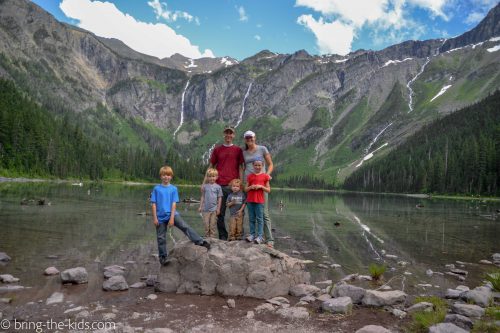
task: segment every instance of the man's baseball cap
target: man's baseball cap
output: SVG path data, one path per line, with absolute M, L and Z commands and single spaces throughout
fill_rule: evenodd
M 229 126 L 225 126 L 223 132 L 230 131 L 233 133 L 235 133 L 235 131 L 234 127 L 227 125 Z

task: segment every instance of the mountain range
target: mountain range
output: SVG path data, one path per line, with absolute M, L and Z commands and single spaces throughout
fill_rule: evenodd
M 59 22 L 50 14 L 28 0 L 0 0 L 0 77 L 14 82 L 27 96 L 57 115 L 74 114 L 80 122 L 93 123 L 104 132 L 109 124 L 101 125 L 99 112 L 108 114 L 111 120 L 121 124 L 120 134 L 130 147 L 153 148 L 143 132 L 144 128 L 161 137 L 165 145 L 178 152 L 186 159 L 206 161 L 211 149 L 222 140 L 221 130 L 227 124 L 235 126 L 239 134 L 250 128 L 257 133 L 258 143 L 268 146 L 275 162 L 277 176 L 283 179 L 300 175 L 310 175 L 339 183 L 373 156 L 386 154 L 426 124 L 484 98 L 500 87 L 500 5 L 495 6 L 474 29 L 454 38 L 404 42 L 378 51 L 358 50 L 345 56 L 334 55 L 314 56 L 302 50 L 289 54 L 279 54 L 265 50 L 239 62 L 231 57 L 191 59 L 178 54 L 162 59 L 138 53 L 119 40 L 102 38 L 80 28 Z M 129 125 L 131 121 L 143 123 L 141 132 Z

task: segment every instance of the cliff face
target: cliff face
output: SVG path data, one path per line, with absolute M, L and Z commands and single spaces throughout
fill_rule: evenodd
M 253 129 L 257 132 L 259 141 L 271 147 L 279 170 L 284 176 L 314 172 L 318 176 L 342 178 L 356 167 L 372 151 L 387 143 L 378 153 L 396 145 L 425 123 L 484 97 L 500 86 L 498 51 L 491 51 L 500 41 L 493 37 L 500 36 L 499 7 L 494 8 L 476 28 L 458 37 L 448 40 L 409 41 L 376 52 L 360 50 L 343 57 L 336 55 L 312 56 L 303 51 L 288 55 L 263 51 L 239 63 L 229 57 L 193 60 L 177 55 L 164 59 L 158 59 L 135 52 L 119 41 L 97 37 L 88 32 L 56 21 L 52 16 L 28 1 L 2 0 L 0 4 L 0 76 L 10 78 L 40 102 L 71 112 L 77 112 L 103 104 L 124 117 L 136 117 L 161 129 L 184 150 L 187 156 L 200 156 L 220 138 L 220 129 L 225 124 L 237 125 L 239 130 Z

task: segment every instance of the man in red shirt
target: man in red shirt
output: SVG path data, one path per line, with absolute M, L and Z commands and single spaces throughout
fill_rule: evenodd
M 216 168 L 218 172 L 217 184 L 218 184 L 222 187 L 223 195 L 220 210 L 220 215 L 218 216 L 217 225 L 219 239 L 227 241 L 228 235 L 225 224 L 226 201 L 228 196 L 232 191 L 229 183 L 234 179 L 238 179 L 242 180 L 244 165 L 243 151 L 240 147 L 233 144 L 233 142 L 235 135 L 235 129 L 230 126 L 226 126 L 223 131 L 224 135 L 224 143 L 216 147 L 213 151 L 210 158 L 210 167 Z

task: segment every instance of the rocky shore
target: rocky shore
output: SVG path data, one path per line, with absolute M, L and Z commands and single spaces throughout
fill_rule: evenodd
M 25 324 L 50 320 L 110 324 L 114 326 L 85 330 L 71 328 L 51 331 L 66 332 L 218 332 L 236 331 L 243 332 L 354 332 L 361 333 L 406 332 L 458 333 L 465 332 L 499 332 L 500 296 L 489 282 L 479 286 L 465 286 L 462 277 L 467 276 L 466 263 L 448 264 L 446 276 L 457 279 L 457 286 L 444 291 L 442 297 L 409 294 L 402 290 L 394 289 L 390 282 L 374 283 L 367 275 L 351 274 L 338 280 L 312 281 L 306 265 L 312 262 L 295 258 L 277 250 L 244 242 L 224 242 L 212 239 L 210 251 L 186 241 L 177 242 L 170 256 L 172 261 L 166 266 L 158 266 L 157 274 L 150 274 L 135 281 L 128 279 L 130 268 L 136 262 L 112 263 L 103 267 L 98 276 L 90 275 L 85 267 L 62 268 L 50 267 L 39 273 L 60 282 L 61 288 L 44 299 L 37 299 L 35 291 L 33 300 L 25 303 L 17 301 L 16 295 L 27 291 L 19 279 L 11 274 L 0 274 L 0 319 L 3 325 L 0 332 L 12 332 L 4 325 Z M 83 301 L 79 296 L 87 282 L 101 280 L 104 295 L 99 299 Z M 500 253 L 480 264 L 500 266 Z M 0 261 L 8 267 L 11 257 L 0 251 Z M 421 318 L 434 318 L 426 327 Z M 427 275 L 446 273 L 428 271 Z

